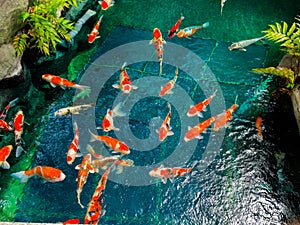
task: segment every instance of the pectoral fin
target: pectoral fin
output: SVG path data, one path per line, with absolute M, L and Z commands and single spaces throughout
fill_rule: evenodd
M 161 179 L 164 184 L 168 183 L 167 182 L 167 178 L 163 177 Z
M 6 161 L 4 161 L 2 165 L 2 168 L 5 169 L 10 169 L 10 164 Z
M 174 135 L 174 132 L 170 131 L 168 131 L 167 136 L 171 136 Z
M 56 87 L 56 85 L 52 83 L 50 83 L 50 86 L 54 88 Z
M 120 89 L 120 85 L 118 84 L 114 84 L 111 86 L 117 89 Z
M 194 138 L 196 138 L 200 140 L 203 139 L 203 136 L 199 135 Z

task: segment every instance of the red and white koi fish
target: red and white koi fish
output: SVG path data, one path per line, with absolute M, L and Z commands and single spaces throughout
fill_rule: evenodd
M 171 115 L 172 117 L 171 106 L 169 102 L 168 105 L 169 111 L 162 124 L 159 131 L 157 130 L 158 135 L 159 133 L 159 140 L 162 141 L 168 136 L 171 136 L 175 134 L 170 130 L 172 129 L 170 125 Z
M 191 172 L 192 168 L 186 168 L 176 167 L 172 168 L 160 166 L 159 168 L 155 168 L 149 172 L 149 175 L 153 177 L 160 178 L 164 184 L 166 184 L 168 178 L 172 183 L 174 179 L 175 178 L 179 176 L 183 176 Z
M 10 125 L 3 120 L 0 119 L 0 129 L 3 129 L 7 131 L 12 131 L 13 129 Z
M 96 23 L 94 27 L 88 36 L 88 43 L 92 44 L 95 40 L 96 39 L 100 38 L 100 36 L 98 36 L 99 32 L 99 28 L 102 21 L 103 15 L 99 18 L 99 19 L 97 23 Z
M 108 109 L 106 114 L 103 119 L 102 124 L 102 129 L 106 132 L 110 132 L 108 131 L 114 130 L 119 131 L 119 128 L 116 128 L 114 125 L 113 118 L 117 116 L 121 117 L 126 115 L 126 114 L 120 111 L 121 105 L 122 107 L 122 102 L 121 102 L 117 104 L 114 109 Z
M 23 128 L 24 118 L 23 112 L 21 110 L 15 115 L 14 122 L 14 127 L 15 143 L 17 147 L 16 150 L 16 157 L 19 157 L 24 150 L 21 145 L 21 140 L 22 142 L 21 136 L 23 132 Z
M 62 225 L 76 224 L 80 224 L 80 220 L 77 218 L 72 218 L 74 219 L 70 219 L 64 222 L 62 222 Z
M 38 176 L 44 179 L 45 181 L 50 182 L 57 182 L 62 181 L 65 179 L 66 175 L 60 170 L 52 167 L 46 166 L 38 166 L 28 170 L 22 171 L 14 173 L 11 174 L 12 177 L 19 179 L 21 183 L 27 182 L 29 178 L 34 176 Z
M 207 128 L 209 126 L 215 121 L 216 117 L 214 116 L 202 122 L 201 122 L 192 128 L 190 127 L 188 127 L 188 132 L 185 134 L 184 141 L 187 142 L 195 138 L 200 139 L 204 138 L 200 135 L 200 134 L 204 132 Z
M 84 207 L 81 203 L 80 199 L 80 195 L 83 187 L 87 181 L 89 173 L 94 173 L 95 171 L 91 163 L 91 154 L 87 154 L 83 159 L 82 162 L 75 167 L 76 170 L 80 170 L 78 172 L 77 180 L 76 178 L 77 184 L 77 197 L 78 203 L 83 209 Z
M 109 167 L 104 173 L 99 181 L 97 186 L 89 203 L 84 220 L 84 224 L 90 224 L 97 225 L 102 212 L 102 205 L 104 201 L 103 197 L 104 191 L 106 187 L 108 176 L 111 170 L 111 167 Z
M 117 160 L 114 164 L 115 164 L 117 168 L 117 172 L 115 173 L 120 174 L 123 172 L 124 167 L 134 166 L 132 165 L 134 165 L 134 161 L 130 159 L 121 159 Z
M 54 111 L 54 116 L 61 116 L 75 114 L 79 114 L 79 111 L 86 110 L 87 110 L 92 107 L 93 107 L 93 104 L 86 104 L 84 105 L 72 106 L 64 108 L 62 108 L 58 110 L 55 113 Z
M 182 14 L 181 16 L 177 21 L 173 27 L 168 31 L 168 38 L 171 39 L 176 33 L 177 31 L 178 33 L 179 27 L 181 23 L 184 18 L 184 17 Z
M 262 119 L 259 115 L 256 119 L 256 122 L 257 134 L 260 140 L 264 139 L 263 138 L 261 127 L 262 127 Z
M 163 53 L 163 44 L 166 44 L 166 41 L 163 39 L 161 31 L 157 28 L 154 28 L 153 32 L 153 36 L 152 40 L 150 40 L 149 44 L 155 43 L 154 44 L 155 48 L 157 52 L 158 59 L 160 64 L 160 67 L 159 74 L 162 74 L 162 69 Z
M 174 78 L 170 81 L 163 87 L 161 87 L 161 90 L 159 96 L 161 97 L 165 95 L 166 94 L 173 94 L 172 90 L 177 80 L 178 76 L 178 67 L 176 67 L 175 74 Z
M 197 116 L 202 117 L 203 117 L 202 113 L 200 112 L 205 111 L 206 111 L 206 108 L 214 97 L 215 97 L 217 91 L 215 91 L 212 95 L 203 101 L 195 105 L 190 107 L 189 111 L 187 112 L 187 116 L 190 117 L 197 115 Z
M 115 1 L 113 0 L 102 0 L 104 1 L 99 1 L 97 2 L 101 5 L 101 9 L 103 10 L 107 10 L 107 9 L 115 4 Z
M 8 145 L 3 147 L 0 149 L 0 167 L 2 167 L 4 169 L 10 169 L 10 165 L 7 161 L 7 159 L 9 156 L 13 147 L 12 145 Z
M 124 93 L 131 93 L 129 92 L 133 89 L 134 90 L 138 88 L 137 86 L 133 85 L 130 78 L 128 74 L 124 68 L 126 66 L 126 62 L 122 65 L 121 70 L 119 77 L 119 84 L 117 84 L 111 85 L 115 88 L 119 89 Z
M 221 0 L 221 6 L 220 15 L 222 16 L 223 7 L 224 7 L 226 0 Z
M 50 74 L 44 74 L 43 76 L 42 74 L 42 79 L 43 79 L 48 82 L 49 82 L 52 87 L 60 86 L 62 89 L 69 88 L 73 88 L 78 89 L 83 91 L 89 88 L 88 86 L 84 86 L 82 85 L 76 84 L 66 79 L 62 78 L 59 76 L 54 75 Z
M 73 140 L 68 149 L 67 154 L 67 160 L 66 158 L 67 164 L 71 165 L 74 161 L 76 157 L 80 157 L 81 155 L 82 154 L 78 154 L 79 144 L 79 135 L 80 135 L 77 123 L 75 121 L 74 124 L 75 134 Z
M 228 122 L 231 120 L 233 112 L 235 111 L 238 106 L 235 102 L 233 105 L 224 112 L 216 116 L 216 120 L 214 124 L 213 130 L 216 131 L 223 127 L 227 127 L 228 126 Z
M 90 134 L 91 132 L 91 137 L 90 141 L 92 142 L 97 141 L 101 141 L 107 146 L 112 149 L 113 153 L 129 154 L 130 153 L 130 149 L 129 148 L 125 143 L 118 140 L 114 138 L 107 136 L 99 136 L 94 134 L 89 130 Z
M 10 102 L 9 103 L 3 110 L 0 114 L 0 120 L 5 120 L 6 117 L 8 112 L 11 107 L 15 106 L 19 99 L 20 98 L 17 98 L 15 99 Z
M 183 29 L 182 29 L 177 33 L 177 37 L 182 38 L 188 38 L 195 34 L 196 31 L 201 29 L 203 28 L 207 28 L 209 26 L 209 22 L 207 22 L 199 26 L 195 26 L 187 27 Z

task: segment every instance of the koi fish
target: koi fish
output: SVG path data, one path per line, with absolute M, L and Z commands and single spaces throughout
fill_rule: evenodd
M 200 139 L 204 138 L 200 135 L 200 134 L 204 132 L 211 123 L 215 121 L 216 117 L 214 116 L 202 122 L 201 122 L 192 128 L 190 127 L 188 127 L 188 132 L 185 134 L 184 141 L 187 142 L 195 138 Z
M 19 157 L 24 150 L 21 145 L 21 140 L 22 142 L 21 136 L 23 132 L 23 128 L 24 116 L 22 111 L 21 110 L 15 115 L 14 122 L 14 127 L 15 143 L 17 147 L 16 152 L 16 157 Z
M 128 93 L 133 89 L 134 90 L 138 88 L 137 86 L 133 85 L 128 74 L 124 68 L 126 66 L 126 62 L 122 65 L 121 70 L 119 77 L 119 84 L 116 84 L 112 85 L 113 87 L 121 90 L 122 92 L 127 94 Z
M 3 120 L 0 119 L 0 129 L 3 129 L 7 131 L 12 131 L 13 129 L 10 125 Z
M 77 123 L 75 121 L 74 123 L 75 135 L 72 142 L 69 147 L 67 153 L 67 160 L 66 158 L 67 164 L 71 165 L 74 161 L 76 157 L 80 157 L 82 155 L 77 153 L 78 152 L 79 144 L 78 146 L 79 139 L 79 135 L 80 135 Z
M 263 138 L 261 127 L 262 125 L 262 119 L 259 115 L 256 119 L 256 123 L 257 133 L 260 140 L 264 139 Z
M 3 147 L 0 149 L 0 167 L 2 167 L 4 169 L 10 169 L 10 164 L 6 161 L 10 154 L 12 149 L 13 149 L 13 146 L 12 145 L 8 145 Z
M 100 25 L 102 21 L 103 15 L 99 18 L 99 19 L 97 23 L 96 23 L 94 27 L 88 36 L 88 43 L 92 44 L 95 40 L 96 39 L 100 38 L 100 36 L 98 36 L 99 30 Z
M 154 43 L 155 48 L 157 52 L 158 59 L 160 64 L 160 67 L 159 74 L 162 74 L 162 69 L 163 53 L 163 44 L 166 44 L 166 41 L 163 39 L 161 31 L 157 28 L 154 28 L 153 33 L 153 39 L 148 43 L 150 44 Z
M 21 183 L 27 182 L 30 177 L 36 176 L 40 177 L 44 179 L 44 181 L 51 182 L 57 182 L 62 181 L 65 179 L 66 175 L 60 170 L 52 167 L 46 166 L 38 166 L 28 170 L 22 171 L 14 173 L 11 174 L 12 177 L 19 179 Z
M 171 106 L 169 102 L 168 105 L 169 111 L 162 124 L 159 131 L 158 130 L 156 131 L 159 135 L 159 140 L 162 141 L 168 136 L 171 136 L 175 134 L 170 130 L 172 129 L 170 125 L 171 115 L 172 117 Z
M 8 104 L 3 110 L 0 114 L 0 120 L 5 120 L 6 117 L 8 112 L 11 107 L 15 106 L 19 99 L 20 98 L 17 98 L 15 99 L 8 103 Z
M 87 181 L 89 173 L 94 173 L 95 171 L 92 165 L 91 164 L 91 154 L 87 154 L 83 159 L 82 162 L 75 167 L 76 170 L 80 170 L 78 172 L 77 180 L 76 178 L 77 184 L 77 197 L 78 203 L 83 209 L 84 207 L 81 203 L 80 199 L 80 195 L 83 187 Z
M 190 117 L 197 115 L 197 116 L 202 117 L 203 117 L 202 113 L 200 112 L 205 111 L 206 111 L 206 108 L 211 101 L 215 96 L 217 91 L 215 91 L 212 95 L 203 101 L 193 106 L 190 106 L 190 108 L 188 112 L 187 111 L 187 116 Z
M 221 0 L 221 6 L 220 15 L 222 16 L 223 7 L 224 7 L 226 0 Z
M 155 168 L 149 172 L 149 175 L 153 177 L 160 178 L 163 183 L 166 184 L 168 179 L 172 182 L 175 180 L 173 179 L 179 176 L 183 176 L 191 172 L 192 168 L 186 168 L 176 167 L 172 168 L 160 166 L 159 168 Z
M 111 167 L 109 167 L 104 173 L 99 181 L 97 186 L 89 203 L 84 220 L 84 224 L 90 224 L 97 225 L 102 212 L 102 205 L 104 201 L 103 196 L 107 181 L 109 173 L 110 173 Z
M 99 1 L 97 2 L 101 5 L 101 9 L 103 10 L 107 10 L 107 9 L 115 4 L 115 1 L 113 0 L 102 0 L 104 1 Z
M 165 95 L 166 94 L 173 94 L 172 90 L 177 80 L 178 76 L 178 67 L 176 67 L 175 74 L 174 78 L 170 81 L 163 87 L 161 87 L 161 90 L 159 96 L 161 97 Z
M 183 29 L 182 29 L 177 33 L 177 37 L 182 38 L 188 38 L 195 34 L 196 31 L 201 29 L 203 28 L 207 28 L 209 26 L 209 22 L 207 22 L 199 26 L 195 26 L 187 27 Z
M 261 37 L 257 38 L 246 40 L 241 41 L 237 42 L 231 44 L 228 48 L 230 51 L 235 50 L 239 49 L 237 50 L 248 51 L 245 48 L 252 44 L 253 44 L 258 41 L 264 38 L 265 37 Z
M 124 167 L 134 166 L 132 165 L 134 165 L 134 161 L 130 159 L 119 159 L 113 164 L 115 164 L 117 168 L 117 172 L 115 173 L 120 174 L 123 172 Z
M 233 105 L 224 112 L 216 116 L 216 120 L 214 124 L 213 130 L 216 131 L 223 127 L 227 127 L 228 125 L 229 120 L 231 120 L 232 116 L 232 114 L 236 109 L 238 106 L 235 102 Z
M 122 103 L 123 102 L 121 102 L 117 104 L 114 109 L 110 110 L 111 109 L 108 109 L 106 114 L 103 119 L 102 124 L 102 129 L 106 132 L 110 132 L 108 131 L 114 130 L 119 131 L 119 128 L 117 128 L 114 126 L 113 119 L 115 116 L 120 116 L 118 117 L 125 116 L 126 114 L 120 111 L 120 110 Z
M 89 130 L 91 137 L 90 141 L 92 142 L 97 141 L 101 141 L 107 146 L 112 149 L 113 153 L 129 154 L 130 152 L 130 150 L 128 146 L 124 143 L 114 138 L 107 136 L 99 136 L 94 134 Z
M 49 82 L 52 87 L 60 86 L 62 89 L 69 88 L 73 88 L 78 89 L 84 91 L 87 89 L 91 88 L 90 87 L 77 84 L 74 83 L 68 80 L 55 75 L 49 74 L 44 74 L 43 76 L 42 74 L 42 79 L 43 79 L 48 82 Z
M 168 38 L 171 39 L 176 33 L 177 31 L 178 33 L 179 27 L 181 23 L 184 18 L 184 17 L 182 14 L 181 16 L 177 21 L 173 27 L 168 31 Z
M 55 113 L 54 111 L 54 116 L 61 116 L 75 114 L 79 114 L 79 111 L 87 110 L 92 107 L 93 107 L 93 104 L 86 104 L 86 105 L 70 106 L 71 107 L 62 108 L 58 110 Z
M 80 220 L 77 218 L 72 218 L 74 219 L 70 219 L 64 222 L 62 222 L 63 225 L 74 224 L 80 224 Z

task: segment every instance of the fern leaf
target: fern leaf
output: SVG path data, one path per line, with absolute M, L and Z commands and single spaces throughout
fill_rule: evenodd
M 290 36 L 294 31 L 296 27 L 296 23 L 294 22 L 290 28 L 287 34 L 287 36 Z
M 287 33 L 288 25 L 284 20 L 283 24 L 282 33 L 285 34 Z
M 281 33 L 281 29 L 282 31 L 280 23 L 276 22 L 275 24 L 276 24 L 278 34 L 279 33 Z

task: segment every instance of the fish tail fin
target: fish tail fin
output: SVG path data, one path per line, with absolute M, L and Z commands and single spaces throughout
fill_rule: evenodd
M 10 102 L 9 103 L 10 107 L 14 107 L 17 103 L 19 99 L 20 98 L 17 98 L 15 99 Z
M 21 183 L 23 183 L 27 182 L 30 176 L 27 176 L 25 173 L 25 171 L 19 171 L 21 172 L 12 173 L 11 176 L 20 180 Z
M 80 208 L 84 208 L 84 207 L 81 202 L 80 197 L 80 195 L 81 191 L 77 191 L 77 200 L 78 204 L 82 207 Z
M 163 74 L 162 73 L 162 59 L 161 57 L 160 62 L 159 75 Z
M 123 106 L 123 103 L 121 102 L 117 104 L 113 110 L 113 114 L 119 117 L 125 116 L 127 114 L 121 111 L 121 107 Z
M 98 139 L 97 135 L 93 134 L 89 129 L 89 131 L 91 135 L 90 142 L 94 142 L 98 140 Z
M 75 87 L 82 91 L 87 91 L 85 90 L 89 89 L 91 88 L 88 86 L 80 85 L 76 84 L 75 86 L 77 86 Z
M 235 99 L 234 105 L 235 104 L 237 103 L 238 96 L 238 94 Z
M 207 23 L 202 24 L 202 26 L 200 27 L 205 28 L 209 27 L 209 22 L 205 22 Z
M 217 91 L 216 89 L 212 95 L 214 98 L 216 95 Z
M 18 158 L 24 150 L 20 144 L 18 147 L 17 145 L 16 154 L 17 159 Z
M 127 64 L 127 62 L 124 62 L 122 66 L 121 65 L 121 69 L 125 69 L 124 68 Z
M 75 120 L 73 124 L 73 129 L 77 135 L 79 134 L 77 122 Z
M 102 14 L 99 19 L 100 23 L 101 22 L 104 15 L 105 14 Z
M 184 18 L 183 13 L 181 13 L 181 19 L 182 21 L 185 17 Z

